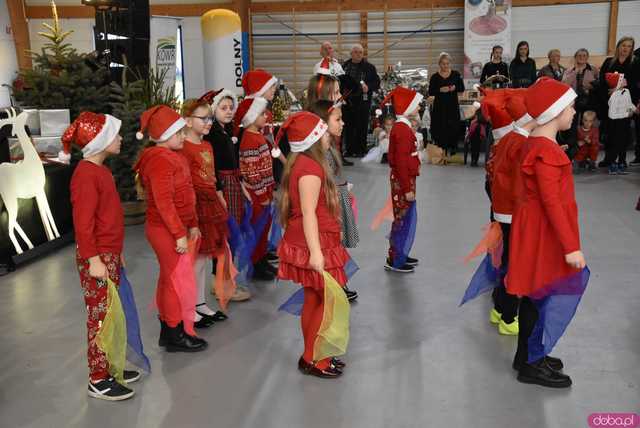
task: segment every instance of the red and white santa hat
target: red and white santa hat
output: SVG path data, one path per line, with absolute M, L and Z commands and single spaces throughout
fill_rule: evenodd
M 527 90 L 525 98 L 528 113 L 534 118 L 539 125 L 543 125 L 549 122 L 559 115 L 560 113 L 574 101 L 577 95 L 573 89 L 568 85 L 547 77 L 541 77 L 531 86 Z
M 261 97 L 249 98 L 245 97 L 239 105 L 234 117 L 234 121 L 238 127 L 247 127 L 255 122 L 260 115 L 263 114 L 267 107 L 268 101 Z
M 242 85 L 244 90 L 245 98 L 251 98 L 262 97 L 268 89 L 277 83 L 277 78 L 273 76 L 269 73 L 261 69 L 257 69 L 245 73 L 242 79 Z
M 400 116 L 407 116 L 418 110 L 420 103 L 423 99 L 423 95 L 413 90 L 404 87 L 398 86 L 387 95 L 380 105 L 381 110 L 390 100 L 396 114 Z
M 499 140 L 514 129 L 514 123 L 512 118 L 506 108 L 506 92 L 502 89 L 487 91 L 484 92 L 485 96 L 480 103 L 475 102 L 474 106 L 481 109 L 483 117 L 491 123 L 492 129 L 492 134 L 495 140 Z
M 63 150 L 59 152 L 58 157 L 61 162 L 68 163 L 71 158 L 71 148 L 73 144 L 81 149 L 84 159 L 103 151 L 111 144 L 120 131 L 121 121 L 113 116 L 106 114 L 99 114 L 91 112 L 82 112 L 65 131 L 62 137 Z
M 623 85 L 624 81 L 624 73 L 615 72 L 613 73 L 605 73 L 605 79 L 607 83 L 608 87 L 608 88 L 616 90 L 620 89 Z
M 222 100 L 229 97 L 232 101 L 232 106 L 234 113 L 238 107 L 238 101 L 236 95 L 231 91 L 224 88 L 216 91 L 208 91 L 197 100 L 200 101 L 205 101 L 210 104 L 213 114 Z
M 282 125 L 275 139 L 275 144 L 278 145 L 283 136 L 286 134 L 291 148 L 291 152 L 297 153 L 305 151 L 318 141 L 328 130 L 328 125 L 318 116 L 310 112 L 305 111 L 301 111 L 290 116 Z
M 510 116 L 514 121 L 516 126 L 521 128 L 533 120 L 527 111 L 525 99 L 526 89 L 508 89 L 507 91 L 505 107 Z
M 185 120 L 173 109 L 165 105 L 159 105 L 151 108 L 142 113 L 140 120 L 140 129 L 136 134 L 136 138 L 141 141 L 144 137 L 145 131 L 151 140 L 155 142 L 161 143 L 166 141 L 179 131 L 186 126 Z

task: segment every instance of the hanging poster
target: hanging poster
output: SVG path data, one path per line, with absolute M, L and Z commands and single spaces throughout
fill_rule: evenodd
M 167 17 L 152 16 L 150 20 L 150 66 L 160 73 L 166 72 L 165 77 L 165 87 L 174 87 L 176 82 L 177 34 L 178 28 L 181 23 L 181 19 L 177 18 Z
M 464 72 L 465 86 L 469 87 L 478 82 L 481 75 L 483 65 L 490 60 L 492 46 L 499 45 L 503 47 L 503 61 L 508 64 L 512 58 L 511 49 L 511 0 L 465 0 L 464 53 L 465 51 Z

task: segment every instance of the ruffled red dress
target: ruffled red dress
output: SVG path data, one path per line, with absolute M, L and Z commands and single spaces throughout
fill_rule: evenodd
M 521 203 L 516 207 L 511 228 L 510 255 L 510 267 L 505 281 L 508 293 L 520 296 L 530 296 L 558 281 L 578 272 L 565 262 L 565 254 L 580 250 L 580 243 L 577 206 L 575 196 L 571 162 L 562 149 L 553 141 L 543 137 L 530 137 L 523 148 L 522 176 L 525 192 Z
M 316 209 L 321 249 L 324 257 L 326 271 L 331 274 L 336 281 L 343 286 L 348 282 L 343 268 L 348 260 L 349 256 L 342 244 L 340 233 L 342 229 L 338 218 L 331 213 L 327 205 L 324 182 L 325 178 L 324 170 L 320 164 L 308 156 L 302 154 L 297 157 L 291 170 L 289 184 L 290 212 L 286 230 L 278 248 L 279 264 L 278 279 L 290 280 L 305 287 L 312 287 L 319 290 L 324 289 L 324 277 L 309 266 L 310 253 L 304 234 L 300 196 L 298 184 L 301 177 L 311 175 L 319 177 L 322 183 Z
M 197 144 L 185 140 L 183 148 L 180 152 L 188 162 L 196 197 L 196 210 L 199 221 L 198 226 L 202 235 L 199 250 L 199 254 L 209 254 L 215 257 L 223 252 L 229 233 L 227 224 L 228 214 L 217 193 L 218 188 L 214 168 L 214 155 L 211 145 L 204 142 Z

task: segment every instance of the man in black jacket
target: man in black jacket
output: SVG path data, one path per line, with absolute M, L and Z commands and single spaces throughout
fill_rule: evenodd
M 364 51 L 362 45 L 356 44 L 351 51 L 351 59 L 346 61 L 343 66 L 346 75 L 352 80 L 360 84 L 355 86 L 357 89 L 348 96 L 347 104 L 343 108 L 343 116 L 345 124 L 345 130 L 344 134 L 346 147 L 346 155 L 361 157 L 366 153 L 367 143 L 367 137 L 370 114 L 372 96 L 374 92 L 378 90 L 380 86 L 380 79 L 377 73 L 375 66 L 367 61 L 364 57 Z
M 630 81 L 635 87 L 629 89 L 635 97 L 636 105 L 640 106 L 640 47 L 634 51 L 634 56 L 632 66 L 632 75 Z M 640 113 L 635 116 L 635 130 L 636 138 L 634 159 L 629 164 L 635 166 L 640 165 Z

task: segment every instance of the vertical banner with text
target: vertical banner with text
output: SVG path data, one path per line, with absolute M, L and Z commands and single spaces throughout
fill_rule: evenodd
M 511 14 L 512 10 L 511 0 L 465 0 L 464 52 L 465 53 L 464 72 L 465 86 L 470 87 L 479 81 L 484 63 L 490 61 L 492 46 L 499 45 L 503 47 L 503 61 L 508 64 L 512 58 L 511 49 Z
M 242 94 L 243 57 L 243 39 L 240 16 L 234 12 L 226 9 L 216 9 L 207 11 L 201 18 L 201 26 L 203 38 L 203 53 L 206 90 L 217 90 L 223 88 L 233 91 L 238 95 Z
M 165 87 L 175 87 L 176 80 L 177 36 L 178 28 L 181 23 L 181 19 L 177 18 L 167 17 L 152 16 L 150 20 L 150 66 L 159 73 L 165 73 Z

